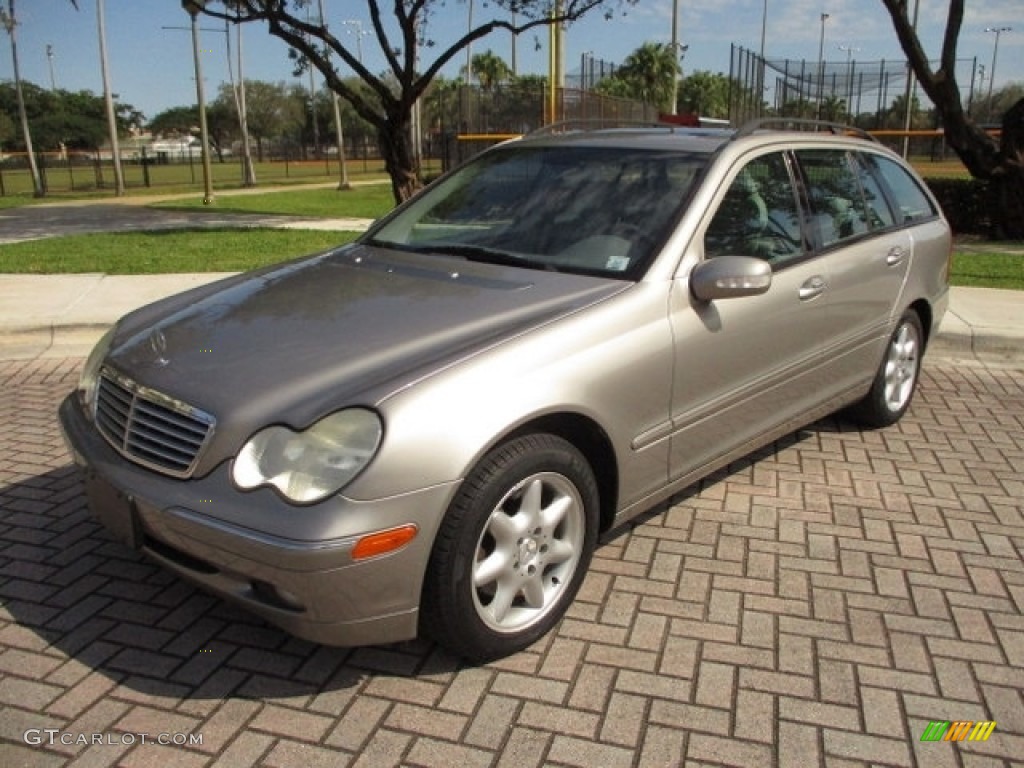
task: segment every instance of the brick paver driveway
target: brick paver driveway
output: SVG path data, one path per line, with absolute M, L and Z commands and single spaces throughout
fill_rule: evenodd
M 824 420 L 733 467 L 604 542 L 580 597 L 557 632 L 529 651 L 483 668 L 467 668 L 426 642 L 353 650 L 319 647 L 294 639 L 164 573 L 108 539 L 84 510 L 81 487 L 59 437 L 54 415 L 57 400 L 73 385 L 80 360 L 0 364 L 0 765 L 181 766 L 501 766 L 852 765 L 991 766 L 1024 759 L 1024 371 L 931 360 L 911 414 L 896 428 L 863 434 L 839 420 Z M 987 742 L 921 742 L 929 721 L 987 721 L 998 723 Z M 164 742 L 202 736 L 202 744 L 159 745 Z

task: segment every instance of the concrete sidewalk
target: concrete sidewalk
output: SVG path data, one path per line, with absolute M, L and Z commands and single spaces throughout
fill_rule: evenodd
M 0 354 L 7 359 L 46 356 L 84 356 L 105 329 L 127 312 L 163 297 L 224 277 L 229 273 L 174 274 L 118 276 L 92 273 L 56 275 L 0 275 Z M 930 354 L 948 357 L 974 357 L 995 362 L 1024 359 L 1024 292 L 992 289 L 955 287 L 951 291 L 950 307 L 930 348 Z

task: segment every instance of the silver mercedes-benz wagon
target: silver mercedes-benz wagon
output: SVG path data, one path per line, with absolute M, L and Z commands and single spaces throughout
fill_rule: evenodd
M 380 221 L 354 244 L 228 279 L 157 302 L 125 316 L 99 343 L 59 413 L 65 437 L 84 474 L 90 508 L 115 537 L 183 576 L 306 639 L 340 645 L 383 643 L 428 634 L 456 653 L 478 662 L 521 650 L 555 626 L 581 585 L 599 535 L 757 447 L 841 407 L 871 428 L 894 423 L 910 405 L 924 350 L 947 305 L 951 232 L 932 195 L 899 156 L 845 129 L 789 130 L 761 122 L 734 132 L 658 127 L 588 131 L 553 131 L 497 146 L 445 176 Z

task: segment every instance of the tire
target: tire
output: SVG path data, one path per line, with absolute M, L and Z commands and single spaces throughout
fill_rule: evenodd
M 919 376 L 924 346 L 924 337 L 921 322 L 916 312 L 908 310 L 901 317 L 887 345 L 883 359 L 868 394 L 850 409 L 851 415 L 858 421 L 866 426 L 880 428 L 894 424 L 903 416 L 910 404 Z
M 442 521 L 427 569 L 420 615 L 424 632 L 459 656 L 480 663 L 515 653 L 534 643 L 557 624 L 576 595 L 589 565 L 597 537 L 599 495 L 593 471 L 581 453 L 564 439 L 547 433 L 519 437 L 494 449 L 469 473 Z

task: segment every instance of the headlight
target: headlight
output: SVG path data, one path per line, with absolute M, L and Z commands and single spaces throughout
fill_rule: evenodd
M 283 426 L 270 427 L 255 434 L 243 447 L 233 463 L 232 476 L 237 487 L 248 490 L 264 485 L 274 486 L 287 500 L 301 504 L 314 503 L 338 491 L 364 468 L 374 456 L 382 436 L 382 427 L 379 417 L 373 411 L 356 408 L 337 412 L 317 422 L 304 431 L 295 432 Z
M 97 343 L 89 355 L 81 373 L 78 388 L 78 394 L 80 402 L 87 416 L 91 419 L 94 415 L 96 394 L 99 378 L 99 371 L 110 347 L 115 333 L 116 325 L 106 332 Z

